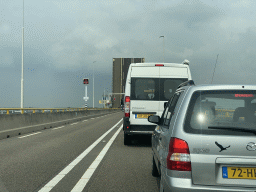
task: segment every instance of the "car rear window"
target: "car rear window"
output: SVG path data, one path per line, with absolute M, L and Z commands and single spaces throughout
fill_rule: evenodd
M 217 135 L 221 134 L 228 135 L 250 135 L 253 133 L 246 132 L 250 129 L 256 131 L 256 118 L 255 114 L 256 110 L 256 91 L 245 90 L 245 91 L 228 90 L 222 91 L 198 91 L 194 92 L 191 98 L 189 106 L 187 111 L 184 129 L 186 132 L 198 134 L 212 134 Z M 230 129 L 237 129 L 235 131 Z
M 189 79 L 183 78 L 155 78 L 131 78 L 131 100 L 145 100 L 162 101 L 166 101 L 170 99 L 173 95 L 178 86 L 182 83 L 188 80 Z

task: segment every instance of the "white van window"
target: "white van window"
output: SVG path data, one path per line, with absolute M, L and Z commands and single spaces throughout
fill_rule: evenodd
M 131 78 L 131 99 L 134 100 L 147 100 L 162 101 L 166 101 L 170 99 L 173 95 L 180 84 L 188 80 L 189 79 L 183 78 L 155 78 Z
M 189 79 L 160 79 L 161 83 L 159 84 L 163 84 L 164 88 L 163 89 L 164 92 L 162 100 L 167 100 L 171 98 L 175 92 L 178 86 L 182 83 L 188 80 Z
M 139 78 L 134 80 L 135 96 L 136 99 L 139 100 L 154 100 L 155 96 L 155 92 L 156 84 L 157 83 L 156 79 L 146 78 Z

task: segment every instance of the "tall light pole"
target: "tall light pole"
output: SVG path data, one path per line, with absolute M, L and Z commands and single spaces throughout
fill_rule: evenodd
M 163 38 L 163 64 L 164 62 L 164 36 L 160 36 L 159 38 Z
M 24 97 L 23 93 L 24 89 L 23 85 L 24 87 L 24 79 L 23 75 L 24 71 L 24 66 L 23 62 L 24 62 L 23 56 L 24 50 L 24 0 L 23 1 L 23 20 L 22 35 L 22 62 L 21 77 L 21 108 L 23 108 Z
M 93 109 L 94 107 L 94 63 L 97 61 L 93 61 Z

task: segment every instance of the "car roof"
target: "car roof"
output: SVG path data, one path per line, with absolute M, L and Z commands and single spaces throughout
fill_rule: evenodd
M 176 90 L 185 90 L 190 89 L 188 90 L 195 92 L 193 91 L 202 90 L 256 90 L 256 85 L 240 84 L 203 84 L 199 85 L 192 85 L 184 86 Z

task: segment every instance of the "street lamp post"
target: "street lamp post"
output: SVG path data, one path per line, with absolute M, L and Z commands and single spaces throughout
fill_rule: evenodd
M 94 107 L 94 63 L 97 61 L 93 61 L 93 109 Z
M 24 96 L 24 91 L 23 93 L 24 89 L 24 75 L 23 77 L 24 73 L 24 66 L 23 62 L 24 62 L 23 56 L 24 50 L 24 0 L 23 1 L 23 21 L 22 36 L 22 61 L 21 76 L 21 108 L 23 108 Z
M 103 108 L 105 108 L 105 87 L 104 90 L 103 103 L 104 103 Z
M 164 36 L 160 36 L 159 38 L 163 38 L 163 64 L 164 62 Z

